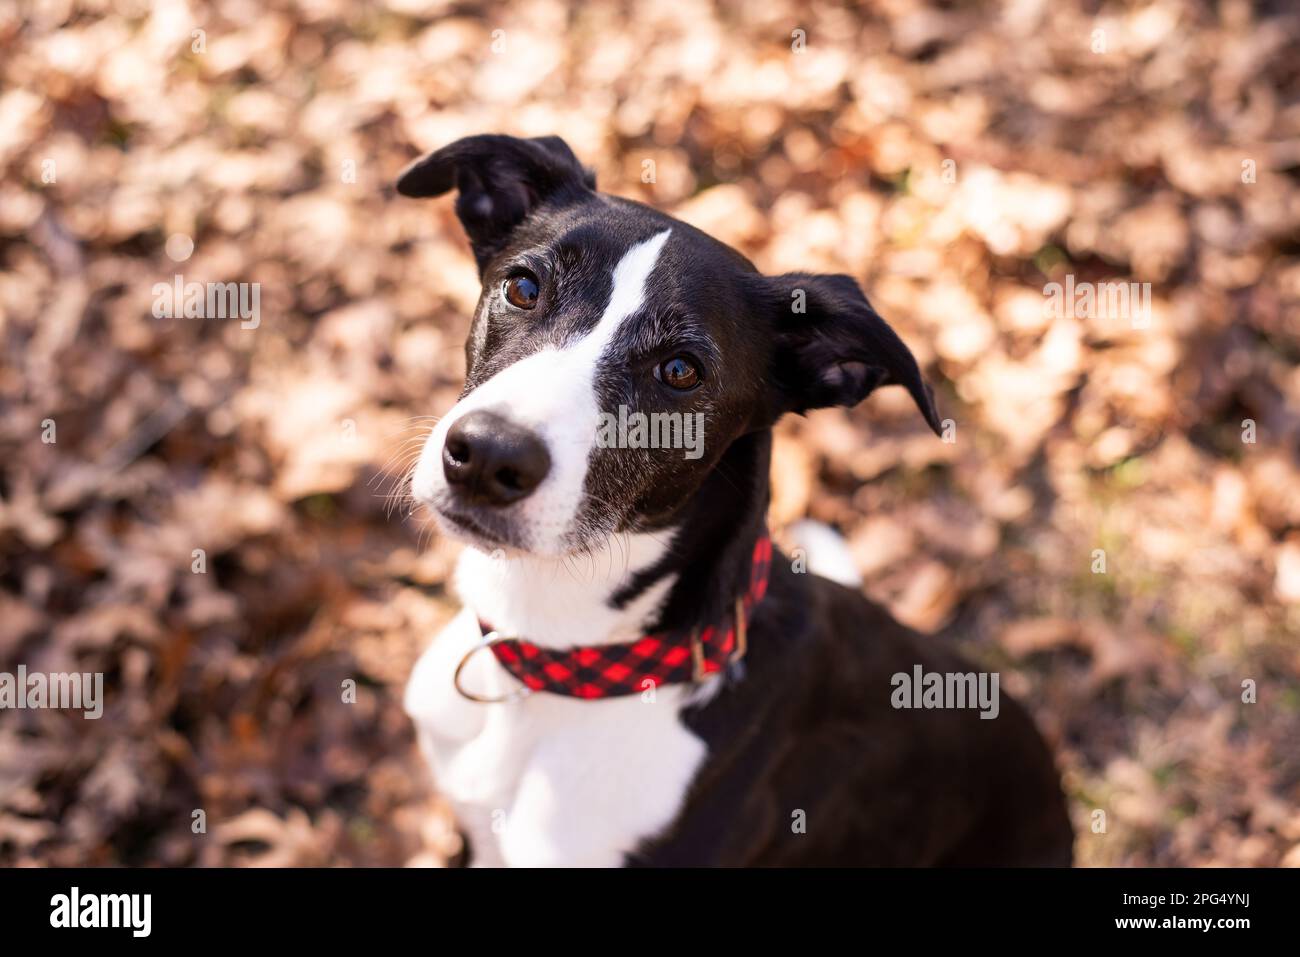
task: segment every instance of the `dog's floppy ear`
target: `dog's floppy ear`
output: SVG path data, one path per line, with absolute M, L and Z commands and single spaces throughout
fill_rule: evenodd
M 776 390 L 777 414 L 828 406 L 854 406 L 880 386 L 895 384 L 905 386 L 933 432 L 943 434 L 930 389 L 923 381 L 916 361 L 909 349 L 871 306 L 856 282 L 850 276 L 791 273 L 767 279 L 775 294 L 775 345 L 772 374 Z
M 594 173 L 583 168 L 568 145 L 557 136 L 525 139 L 502 135 L 488 134 L 462 138 L 411 163 L 399 176 L 396 186 L 398 193 L 411 197 L 438 196 L 456 187 L 459 193 L 455 209 L 468 235 L 480 269 L 500 249 L 512 230 L 536 207 L 546 201 L 573 196 L 595 189 Z

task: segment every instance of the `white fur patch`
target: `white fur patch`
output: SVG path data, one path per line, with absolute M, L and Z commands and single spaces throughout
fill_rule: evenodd
M 595 386 L 599 364 L 622 323 L 643 306 L 648 281 L 670 232 L 666 230 L 628 250 L 614 269 L 610 300 L 593 331 L 562 349 L 547 349 L 507 367 L 461 400 L 430 434 L 412 480 L 415 498 L 433 504 L 448 494 L 440 457 L 448 430 L 459 417 L 474 409 L 488 409 L 534 431 L 547 445 L 553 468 L 533 494 L 507 509 L 526 541 L 530 554 L 465 550 L 458 565 L 455 583 L 467 607 L 433 641 L 418 662 L 405 692 L 405 708 L 416 724 L 422 750 L 433 769 L 436 788 L 450 799 L 470 840 L 477 865 L 612 865 L 673 822 L 707 747 L 678 720 L 682 705 L 698 689 L 673 685 L 637 695 L 588 701 L 539 692 L 512 703 L 486 704 L 469 701 L 455 690 L 452 676 L 465 655 L 481 644 L 480 617 L 500 632 L 553 648 L 634 640 L 667 596 L 674 580 L 661 581 L 621 609 L 610 608 L 607 600 L 636 573 L 661 559 L 674 533 L 616 535 L 592 553 L 565 556 L 566 537 L 582 504 L 586 474 L 599 423 Z M 521 687 L 485 648 L 472 655 L 461 676 L 465 686 L 483 696 L 502 696 Z
M 412 479 L 412 491 L 416 499 L 430 505 L 449 494 L 442 466 L 442 452 L 448 430 L 462 415 L 474 410 L 487 409 L 531 430 L 544 440 L 551 458 L 551 471 L 532 494 L 502 512 L 511 517 L 531 553 L 556 556 L 562 553 L 582 503 L 587 469 L 600 422 L 595 389 L 596 372 L 603 354 L 623 322 L 643 307 L 647 281 L 672 230 L 665 230 L 627 250 L 614 269 L 610 300 L 593 331 L 563 349 L 545 349 L 505 368 L 461 400 L 434 428 L 424 447 Z
M 807 562 L 806 571 L 831 580 L 851 588 L 861 589 L 863 581 L 847 543 L 844 538 L 828 525 L 810 520 L 802 520 L 789 527 L 788 533 L 797 548 L 802 550 Z
M 452 678 L 458 662 L 482 640 L 476 618 L 485 617 L 504 634 L 519 633 L 538 643 L 557 647 L 632 639 L 672 585 L 664 581 L 621 611 L 609 608 L 605 599 L 634 571 L 647 567 L 662 555 L 665 541 L 644 535 L 628 538 L 626 552 L 597 553 L 591 565 L 572 569 L 541 559 L 503 559 L 467 548 L 456 576 L 468 607 L 439 634 L 420 658 L 406 690 L 405 708 L 417 725 L 421 747 L 433 770 L 436 788 L 451 800 L 480 865 L 543 866 L 615 866 L 642 841 L 671 824 L 706 753 L 706 745 L 683 726 L 678 715 L 693 689 L 685 685 L 667 686 L 645 694 L 587 701 L 539 692 L 513 703 L 483 704 L 469 701 L 453 689 Z M 485 648 L 473 654 L 461 679 L 475 693 L 500 697 L 520 687 Z
M 462 555 L 456 570 L 456 589 L 462 600 L 501 633 L 522 635 L 535 644 L 553 648 L 610 643 L 639 638 L 641 625 L 661 606 L 676 578 L 667 576 L 622 609 L 609 608 L 608 598 L 623 585 L 634 571 L 651 567 L 664 555 L 673 537 L 673 531 L 616 535 L 602 548 L 590 554 L 563 560 L 532 556 L 505 555 L 468 548 Z

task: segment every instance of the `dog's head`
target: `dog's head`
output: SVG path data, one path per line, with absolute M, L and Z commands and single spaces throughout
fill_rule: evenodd
M 432 509 L 444 531 L 489 550 L 498 547 L 557 557 L 590 548 L 616 532 L 669 527 L 733 441 L 749 432 L 769 428 L 782 414 L 833 405 L 853 406 L 882 384 L 907 388 L 932 429 L 939 431 L 938 415 L 911 353 L 847 276 L 797 274 L 763 277 L 742 255 L 694 228 L 640 204 L 596 192 L 594 179 L 561 139 L 483 135 L 462 139 L 419 160 L 402 172 L 396 187 L 405 196 L 426 197 L 458 190 L 456 208 L 477 262 L 483 286 L 467 342 L 467 379 L 462 397 L 432 430 L 413 475 L 412 494 Z

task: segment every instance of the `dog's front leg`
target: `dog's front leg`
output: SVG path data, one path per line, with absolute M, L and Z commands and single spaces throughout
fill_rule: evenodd
M 500 842 L 505 817 L 503 811 L 475 808 L 457 808 L 457 821 L 469 848 L 469 867 L 497 868 L 506 866 L 506 861 L 501 851 Z
M 684 728 L 679 719 L 683 689 L 665 687 L 652 702 L 636 696 L 593 702 L 554 698 L 529 703 L 549 708 L 556 729 L 537 742 L 522 772 L 512 804 L 498 838 L 506 862 L 509 866 L 621 866 L 626 855 L 673 822 L 706 751 L 704 743 Z
M 580 796 L 561 788 L 557 793 L 545 768 L 535 767 L 525 774 L 514 804 L 499 835 L 501 856 L 507 865 L 513 867 L 617 867 L 623 864 L 623 850 L 618 844 L 620 838 L 611 832 L 610 821 L 600 820 L 597 812 Z

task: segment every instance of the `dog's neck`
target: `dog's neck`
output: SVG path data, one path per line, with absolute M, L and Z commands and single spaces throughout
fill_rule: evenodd
M 718 619 L 747 587 L 753 545 L 763 530 L 768 497 L 771 433 L 765 430 L 744 436 L 732 444 L 696 494 L 658 530 L 615 534 L 602 546 L 582 555 L 560 559 L 492 553 L 467 547 L 457 567 L 456 588 L 467 607 L 503 635 L 522 637 L 543 647 L 562 648 L 630 641 L 651 630 L 684 628 Z

